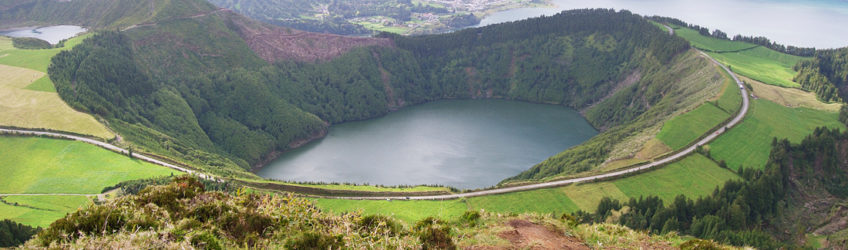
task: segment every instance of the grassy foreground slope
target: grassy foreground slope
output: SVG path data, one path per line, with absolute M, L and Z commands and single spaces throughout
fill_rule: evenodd
M 0 176 L 0 193 L 53 193 L 96 194 L 101 192 L 104 187 L 114 185 L 122 181 L 168 175 L 176 172 L 170 169 L 127 157 L 89 144 L 74 141 L 27 137 L 0 137 L 0 168 L 4 174 Z
M 838 113 L 807 108 L 790 108 L 762 99 L 756 99 L 751 102 L 751 108 L 745 120 L 736 127 L 728 131 L 709 145 L 710 154 L 714 159 L 726 161 L 730 168 L 737 169 L 741 166 L 763 168 L 767 162 L 771 148 L 772 138 L 787 139 L 795 143 L 799 142 L 812 132 L 817 127 L 823 127 L 845 129 L 845 125 L 839 122 Z
M 0 140 L 0 172 L 5 173 L 0 176 L 0 194 L 29 194 L 33 193 L 46 194 L 68 193 L 75 194 L 98 194 L 106 187 L 128 180 L 168 175 L 176 173 L 169 169 L 126 157 L 98 147 L 80 142 L 43 138 L 2 136 Z M 12 196 L 0 197 L 0 219 L 8 219 L 28 225 L 45 227 L 55 220 L 91 203 L 87 196 L 47 196 Z
M 708 243 L 718 249 L 728 248 L 714 243 L 697 240 L 692 241 L 674 234 L 655 236 L 630 230 L 625 227 L 607 224 L 578 224 L 574 218 L 560 218 L 535 214 L 509 215 L 482 212 L 470 212 L 457 219 L 431 218 L 408 224 L 389 216 L 369 216 L 356 213 L 337 215 L 317 209 L 307 200 L 289 195 L 262 195 L 239 193 L 206 192 L 202 184 L 192 178 L 180 178 L 167 186 L 150 186 L 137 195 L 124 196 L 100 205 L 92 206 L 69 215 L 57 221 L 26 243 L 25 248 L 86 249 L 90 248 L 133 249 L 137 248 L 178 249 L 198 248 L 211 249 L 253 248 L 260 249 L 424 249 L 485 248 L 521 249 L 536 247 L 547 249 L 587 249 L 592 246 L 621 248 L 635 245 L 653 249 L 663 249 Z
M 730 66 L 733 71 L 740 74 L 765 83 L 786 87 L 801 87 L 798 83 L 793 82 L 793 79 L 797 73 L 793 68 L 798 62 L 805 58 L 797 56 L 782 53 L 758 45 L 740 41 L 730 41 L 701 35 L 696 31 L 688 28 L 680 27 L 676 27 L 675 34 L 686 39 L 695 47 L 703 50 L 720 62 Z
M 678 195 L 682 194 L 688 197 L 696 197 L 708 195 L 717 187 L 729 180 L 740 179 L 735 173 L 719 167 L 716 163 L 698 153 L 679 161 L 649 172 L 616 180 L 529 191 L 477 197 L 460 200 L 438 201 L 387 201 L 383 200 L 367 201 L 332 199 L 315 199 L 317 207 L 338 213 L 354 211 L 361 211 L 366 214 L 375 214 L 392 215 L 407 222 L 430 216 L 440 216 L 444 218 L 457 218 L 466 210 L 481 210 L 502 213 L 570 213 L 579 210 L 594 211 L 601 199 L 606 196 L 624 200 L 652 195 L 657 196 L 669 203 Z
M 4 76 L 0 80 L 0 106 L 3 110 L 0 114 L 0 126 L 11 126 L 15 127 L 49 129 L 88 135 L 109 139 L 113 138 L 114 134 L 90 115 L 73 110 L 56 94 L 52 83 L 46 73 L 51 57 L 80 43 L 87 35 L 71 39 L 66 43 L 64 48 L 33 50 L 13 49 L 10 38 L 0 36 L 0 75 Z

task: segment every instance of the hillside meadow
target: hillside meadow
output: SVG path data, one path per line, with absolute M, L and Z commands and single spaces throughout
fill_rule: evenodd
M 76 141 L 30 137 L 18 137 L 2 136 L 0 140 L 0 169 L 4 174 L 0 176 L 0 193 L 36 193 L 41 194 L 48 193 L 99 194 L 104 187 L 111 186 L 123 181 L 175 174 L 180 173 L 174 170 L 127 157 L 96 146 Z
M 0 36 L 0 75 L 5 76 L 0 79 L 0 106 L 3 110 L 0 114 L 0 126 L 6 126 L 64 131 L 93 136 L 106 139 L 114 138 L 114 134 L 92 116 L 73 109 L 60 98 L 56 92 L 52 82 L 46 73 L 51 57 L 80 43 L 88 34 L 68 40 L 63 48 L 50 49 L 28 50 L 13 48 L 10 38 Z
M 46 227 L 53 221 L 62 217 L 67 213 L 87 206 L 91 203 L 89 195 L 99 194 L 106 187 L 111 186 L 123 181 L 161 176 L 165 176 L 180 173 L 170 169 L 137 160 L 85 143 L 66 140 L 30 137 L 1 136 L 0 141 L 0 173 L 0 194 L 85 194 L 69 196 L 46 195 L 32 196 L 0 196 L 0 219 L 10 219 L 17 222 L 33 226 Z
M 793 68 L 797 63 L 806 58 L 782 53 L 765 47 L 750 43 L 739 41 L 733 41 L 704 36 L 689 28 L 677 27 L 675 30 L 675 34 L 687 40 L 695 47 L 701 49 L 720 62 L 729 66 L 731 70 L 737 73 L 765 83 L 785 87 L 799 88 L 801 86 L 792 80 L 797 73 Z
M 845 125 L 839 122 L 837 112 L 825 111 L 802 107 L 796 108 L 786 107 L 764 99 L 756 99 L 751 101 L 751 106 L 748 116 L 738 125 L 708 145 L 710 154 L 714 159 L 726 161 L 729 168 L 736 169 L 742 166 L 748 167 L 763 168 L 768 159 L 773 138 L 787 139 L 796 144 L 812 132 L 817 127 L 823 127 L 845 129 Z
M 623 200 L 651 195 L 658 196 L 666 202 L 672 201 L 675 196 L 682 194 L 688 197 L 696 197 L 710 194 L 717 187 L 723 185 L 726 181 L 740 178 L 730 170 L 719 167 L 715 162 L 699 154 L 694 154 L 679 161 L 639 175 L 608 181 L 571 185 L 562 187 L 469 198 L 457 200 L 437 201 L 370 200 L 366 201 L 337 199 L 313 199 L 319 208 L 338 213 L 350 211 L 361 211 L 366 214 L 376 214 L 391 215 L 410 223 L 431 216 L 443 216 L 447 218 L 456 218 L 467 210 L 478 210 L 503 213 L 570 213 L 579 210 L 594 211 L 601 198 L 606 196 Z

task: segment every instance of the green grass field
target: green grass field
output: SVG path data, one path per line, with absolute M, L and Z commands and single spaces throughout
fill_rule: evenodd
M 731 70 L 739 74 L 766 83 L 786 87 L 801 87 L 798 83 L 791 81 L 797 73 L 792 67 L 804 58 L 796 56 L 785 54 L 763 47 L 758 47 L 753 49 L 740 52 L 728 53 L 707 53 L 723 64 L 731 66 Z
M 37 50 L 24 50 L 13 48 L 10 39 L 6 37 L 0 37 L 0 77 L 0 110 L 0 125 L 7 126 L 58 130 L 94 136 L 109 139 L 115 135 L 90 115 L 74 110 L 63 101 L 56 92 L 55 88 L 46 73 L 51 57 L 63 50 L 68 49 L 81 42 L 87 35 L 68 40 L 64 48 Z
M 715 101 L 715 105 L 725 111 L 729 114 L 734 114 L 741 108 L 742 104 L 741 92 L 735 83 L 730 76 L 726 72 L 722 70 L 721 73 L 725 76 L 726 80 L 724 88 L 720 97 Z
M 175 174 L 179 172 L 163 167 L 132 159 L 127 157 L 86 143 L 64 140 L 28 137 L 5 137 L 0 137 L 0 169 L 4 174 L 0 176 L 0 193 L 54 193 L 97 194 L 101 192 L 104 187 L 111 186 L 123 181 Z
M 732 41 L 715 38 L 714 37 L 702 36 L 698 31 L 687 28 L 675 27 L 675 34 L 687 40 L 695 47 L 701 49 L 705 49 L 715 51 L 735 51 L 754 47 L 759 45 L 738 41 Z
M 723 64 L 731 66 L 731 70 L 737 73 L 762 82 L 769 84 L 786 87 L 801 87 L 791 79 L 798 73 L 793 70 L 793 66 L 805 58 L 797 56 L 786 54 L 757 45 L 745 42 L 724 40 L 700 35 L 697 31 L 686 28 L 677 28 L 674 33 L 688 40 L 694 47 L 705 50 L 715 52 L 706 52 L 711 56 Z M 748 50 L 742 49 L 753 48 Z
M 805 108 L 788 108 L 763 99 L 752 100 L 750 112 L 742 123 L 725 133 L 709 145 L 712 157 L 719 160 L 725 160 L 730 168 L 737 169 L 741 166 L 762 168 L 767 161 L 771 148 L 772 137 L 786 138 L 795 143 L 799 142 L 817 127 L 826 126 L 832 128 L 839 128 L 844 130 L 845 126 L 838 121 L 838 113 Z
M 571 185 L 559 188 L 513 193 L 504 195 L 475 197 L 467 200 L 469 207 L 477 209 L 481 208 L 490 211 L 514 211 L 515 207 L 522 209 L 514 212 L 528 212 L 551 213 L 573 212 L 579 209 L 587 211 L 594 211 L 603 196 L 625 201 L 630 198 L 638 198 L 642 196 L 655 195 L 667 202 L 671 201 L 678 195 L 683 194 L 692 199 L 709 194 L 717 187 L 729 180 L 739 178 L 736 174 L 726 169 L 721 168 L 709 159 L 699 154 L 695 154 L 676 162 L 655 170 L 635 176 L 605 182 Z M 528 203 L 528 205 L 515 205 L 514 202 Z M 547 205 L 547 203 L 564 204 L 559 206 Z M 523 209 L 527 207 L 533 209 Z
M 365 214 L 377 214 L 390 215 L 411 224 L 429 216 L 439 217 L 438 218 L 451 220 L 457 218 L 467 210 L 465 202 L 461 200 L 439 201 L 409 201 L 363 200 L 320 199 L 314 199 L 318 207 L 322 209 L 338 213 L 356 211 L 361 211 Z
M 563 193 L 561 189 L 553 188 L 555 189 L 544 189 L 513 193 L 471 198 L 467 200 L 468 208 L 474 210 L 483 209 L 490 212 L 509 213 L 539 212 L 543 212 L 547 213 L 551 212 L 558 213 L 569 212 L 578 210 L 577 205 L 567 196 Z M 537 201 L 535 202 L 526 202 L 528 201 Z
M 664 124 L 662 128 L 656 137 L 658 139 L 674 150 L 682 149 L 730 117 L 729 114 L 711 103 L 706 103 L 693 110 L 673 118 Z
M 7 203 L 18 204 L 17 206 L 0 203 L 0 219 L 9 219 L 27 225 L 41 227 L 47 227 L 54 221 L 65 216 L 68 213 L 75 211 L 79 208 L 87 206 L 91 203 L 90 198 L 83 196 L 7 196 L 0 198 Z
M 10 38 L 0 36 L 0 64 L 26 68 L 46 73 L 52 57 L 64 50 L 68 50 L 81 43 L 86 38 L 90 37 L 93 34 L 89 33 L 76 37 L 67 40 L 64 47 L 52 49 L 28 50 L 14 48 Z
M 380 214 L 393 215 L 407 222 L 413 222 L 429 216 L 439 216 L 446 219 L 454 219 L 468 209 L 505 213 L 559 213 L 574 212 L 580 209 L 590 211 L 596 209 L 598 202 L 605 196 L 625 201 L 631 197 L 636 198 L 642 196 L 655 195 L 668 202 L 681 193 L 692 198 L 710 194 L 714 189 L 728 180 L 739 178 L 736 174 L 719 166 L 699 153 L 656 170 L 630 177 L 610 181 L 512 193 L 468 198 L 464 200 L 434 201 L 367 201 L 324 199 L 315 199 L 317 206 L 323 209 L 336 212 L 354 211 L 360 208 L 364 214 Z

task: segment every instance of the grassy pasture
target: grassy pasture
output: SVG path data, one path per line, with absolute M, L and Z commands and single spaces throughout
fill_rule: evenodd
M 711 103 L 705 103 L 694 110 L 673 118 L 664 124 L 662 130 L 655 137 L 674 150 L 682 149 L 716 126 L 731 116 L 729 114 Z
M 697 31 L 692 29 L 681 27 L 675 27 L 675 34 L 689 41 L 695 48 L 704 49 L 715 51 L 736 51 L 756 47 L 758 45 L 745 42 L 725 40 L 707 36 L 703 36 Z
M 75 211 L 79 208 L 88 206 L 91 202 L 89 198 L 84 196 L 7 196 L 0 198 L 5 202 L 0 204 L 0 219 L 9 219 L 27 225 L 39 227 L 47 227 L 54 221 L 65 216 L 68 213 Z M 13 204 L 17 203 L 19 205 L 10 205 L 5 203 L 9 203 Z
M 794 65 L 804 58 L 796 56 L 785 54 L 763 47 L 758 47 L 753 49 L 740 52 L 726 53 L 707 53 L 723 64 L 731 66 L 731 70 L 737 73 L 768 84 L 786 87 L 800 87 L 800 85 L 792 81 L 793 77 L 798 73 L 793 70 Z
M 736 83 L 732 79 L 726 72 L 722 70 L 722 75 L 724 75 L 726 80 L 725 85 L 719 98 L 717 98 L 714 102 L 715 105 L 730 114 L 734 114 L 740 109 L 742 105 L 742 101 L 741 92 L 737 87 Z
M 354 211 L 359 209 L 366 214 L 382 214 L 393 215 L 408 222 L 413 222 L 429 216 L 440 216 L 447 219 L 455 218 L 467 210 L 481 210 L 505 213 L 522 213 L 526 212 L 545 213 L 563 213 L 581 210 L 593 211 L 601 199 L 606 196 L 625 201 L 632 197 L 637 199 L 641 196 L 656 195 L 668 202 L 678 195 L 683 194 L 691 198 L 709 194 L 716 188 L 728 180 L 738 178 L 733 172 L 721 168 L 704 156 L 696 154 L 682 160 L 643 174 L 610 181 L 520 192 L 497 195 L 474 197 L 462 200 L 438 201 L 367 201 L 324 199 L 315 199 L 317 206 L 323 209 L 336 212 Z
M 467 199 L 468 208 L 472 210 L 484 209 L 486 211 L 504 213 L 514 213 L 537 212 L 549 213 L 550 212 L 560 213 L 574 211 L 578 210 L 577 204 L 564 194 L 561 189 L 556 188 L 552 189 L 542 189 L 523 192 L 511 193 L 480 197 L 476 197 Z
M 55 193 L 96 194 L 101 192 L 103 188 L 123 181 L 175 174 L 180 173 L 170 169 L 130 158 L 95 146 L 80 142 L 64 140 L 29 137 L 0 137 L 0 169 L 4 174 L 0 176 L 0 193 Z
M 37 50 L 23 50 L 12 48 L 10 39 L 6 37 L 0 37 L 0 75 L 5 76 L 0 79 L 0 110 L 0 125 L 29 128 L 43 128 L 71 132 L 105 138 L 111 138 L 115 135 L 90 115 L 74 110 L 63 101 L 55 91 L 53 84 L 45 73 L 51 57 L 61 51 L 81 42 L 81 37 L 75 38 L 68 41 L 65 48 Z
M 457 218 L 467 210 L 466 205 L 463 200 L 437 201 L 406 201 L 366 200 L 317 199 L 314 200 L 317 206 L 322 209 L 338 213 L 356 211 L 360 211 L 366 214 L 375 214 L 390 215 L 411 224 L 430 216 L 451 220 Z
M 762 99 L 752 100 L 748 116 L 741 123 L 718 138 L 709 146 L 711 156 L 719 160 L 725 160 L 730 168 L 737 169 L 741 166 L 762 168 L 767 161 L 771 148 L 772 137 L 786 138 L 795 143 L 799 142 L 817 127 L 825 126 L 827 127 L 845 129 L 845 126 L 838 121 L 838 113 L 805 108 L 790 108 Z
M 688 40 L 695 47 L 708 51 L 714 51 L 706 53 L 725 65 L 729 65 L 734 72 L 768 84 L 786 87 L 801 87 L 791 79 L 798 73 L 792 69 L 794 65 L 806 58 L 797 56 L 786 54 L 757 45 L 745 42 L 724 40 L 700 35 L 697 31 L 690 29 L 681 27 L 674 30 L 675 34 Z
M 746 82 L 752 85 L 753 89 L 753 93 L 756 97 L 771 101 L 778 104 L 788 107 L 803 107 L 820 110 L 834 112 L 838 112 L 841 106 L 841 103 L 824 103 L 818 100 L 814 93 L 792 88 L 786 88 L 765 84 L 745 77 L 741 78 Z

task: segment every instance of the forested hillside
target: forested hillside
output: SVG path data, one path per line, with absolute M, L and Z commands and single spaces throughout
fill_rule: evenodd
M 818 50 L 813 60 L 799 62 L 794 69 L 799 72 L 794 80 L 800 83 L 803 88 L 815 92 L 820 99 L 827 102 L 836 101 L 842 101 L 848 94 L 848 48 L 828 50 Z
M 788 140 L 773 140 L 769 162 L 764 170 L 752 169 L 741 169 L 739 173 L 745 181 L 728 181 L 723 188 L 715 190 L 712 195 L 694 200 L 690 197 L 678 196 L 673 203 L 664 205 L 659 197 L 648 197 L 622 202 L 605 198 L 599 205 L 595 214 L 589 214 L 580 212 L 575 215 L 585 222 L 615 221 L 630 228 L 660 233 L 675 231 L 703 238 L 740 246 L 752 246 L 764 249 L 784 247 L 784 243 L 803 245 L 809 241 L 825 240 L 816 244 L 833 247 L 844 246 L 848 241 L 848 229 L 846 225 L 848 190 L 848 133 L 820 128 L 798 145 L 791 145 Z

